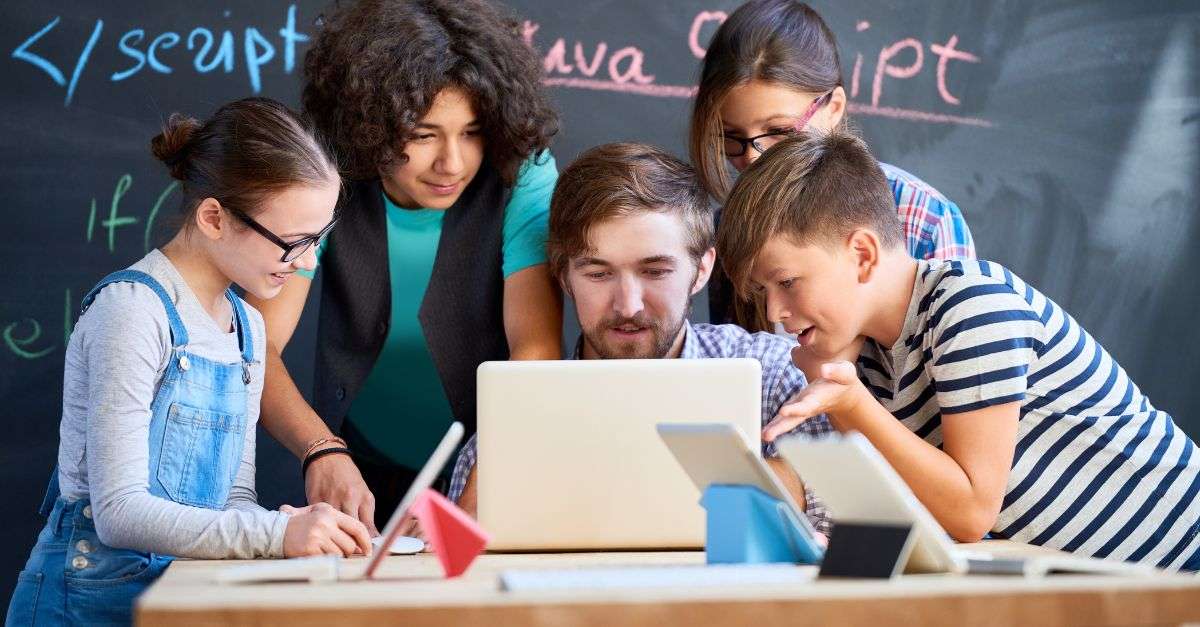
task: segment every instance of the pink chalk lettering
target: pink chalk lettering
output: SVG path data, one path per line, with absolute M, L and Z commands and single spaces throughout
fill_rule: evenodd
M 616 81 L 565 77 L 544 78 L 543 84 L 549 87 L 561 87 L 623 93 L 662 98 L 693 98 L 698 87 L 692 86 L 641 84 L 634 82 L 617 83 Z
M 949 104 L 960 105 L 960 100 L 951 94 L 946 85 L 946 74 L 948 62 L 952 59 L 975 63 L 980 61 L 979 57 L 969 53 L 957 50 L 955 47 L 958 41 L 957 35 L 952 35 L 945 46 L 931 43 L 931 51 L 940 57 L 937 66 L 937 88 L 942 99 Z
M 884 72 L 890 77 L 905 79 L 916 75 L 920 70 L 923 64 L 923 47 L 920 41 L 913 38 L 906 38 L 880 51 L 872 88 L 872 106 L 878 106 L 882 93 L 882 84 Z M 907 67 L 890 66 L 889 61 L 906 48 L 912 48 L 915 53 L 915 60 L 913 64 Z
M 547 76 L 542 83 L 549 87 L 602 91 L 658 98 L 693 98 L 698 90 L 695 85 L 659 85 L 654 82 L 656 77 L 645 73 L 645 52 L 636 46 L 623 47 L 610 54 L 607 42 L 598 42 L 589 50 L 588 45 L 575 39 L 568 50 L 568 37 L 559 37 L 541 57 Z M 860 95 L 864 54 L 856 53 L 849 94 L 848 110 L 855 115 L 886 118 L 910 122 L 981 127 L 992 127 L 993 123 L 986 119 L 885 106 L 881 106 L 884 76 L 903 80 L 918 76 L 924 67 L 924 43 L 914 38 L 906 38 L 882 48 L 879 52 L 872 82 L 870 104 L 854 101 Z M 979 63 L 979 56 L 958 49 L 959 38 L 952 34 L 944 44 L 929 43 L 931 52 L 938 56 L 937 87 L 941 100 L 950 105 L 961 105 L 959 99 L 949 91 L 947 78 L 950 60 Z M 688 45 L 693 57 L 703 58 L 707 51 L 701 44 L 701 34 L 710 23 L 722 23 L 728 16 L 722 11 L 701 11 L 693 18 L 688 35 Z M 541 25 L 525 20 L 522 32 L 524 41 L 532 48 Z M 856 32 L 862 32 L 871 28 L 871 22 L 860 20 L 855 23 Z M 902 56 L 910 47 L 914 55 L 911 64 L 903 65 Z M 600 77 L 602 66 L 607 72 L 607 77 Z
M 522 28 L 522 35 L 525 43 L 532 48 L 533 46 L 533 35 L 539 30 L 540 25 L 525 19 Z
M 576 66 L 582 74 L 588 77 L 593 77 L 597 72 L 607 51 L 607 44 L 603 42 L 599 43 L 595 50 L 590 65 L 584 55 L 583 47 L 580 42 L 576 42 L 574 48 L 574 55 Z
M 696 59 L 703 59 L 707 51 L 705 47 L 701 46 L 699 42 L 699 36 L 703 27 L 707 22 L 714 21 L 721 25 L 727 18 L 727 14 L 721 11 L 702 11 L 694 17 L 689 33 L 688 40 L 689 48 Z
M 857 54 L 852 74 L 850 98 L 855 98 L 858 96 L 861 71 L 863 59 L 863 54 Z
M 558 38 L 544 57 L 543 63 L 545 70 L 548 74 L 555 73 L 568 74 L 573 70 L 572 66 L 566 63 L 566 45 L 564 39 Z
M 859 91 L 861 71 L 863 59 L 863 54 L 857 53 L 852 76 L 850 98 L 857 98 Z M 856 23 L 856 32 L 862 32 L 870 28 L 870 23 L 864 20 Z
M 625 83 L 631 80 L 638 84 L 650 84 L 654 79 L 654 75 L 646 76 L 641 72 L 644 59 L 644 55 L 638 48 L 630 46 L 618 50 L 609 60 L 608 66 L 609 74 L 613 81 L 617 83 Z M 625 72 L 620 71 L 620 62 L 627 58 L 631 60 Z
M 931 123 L 982 127 L 989 128 L 994 126 L 992 122 L 985 119 L 936 113 L 892 107 L 881 107 L 854 102 L 850 102 L 848 106 L 848 111 L 856 115 L 862 115 L 874 117 L 882 117 L 908 121 Z

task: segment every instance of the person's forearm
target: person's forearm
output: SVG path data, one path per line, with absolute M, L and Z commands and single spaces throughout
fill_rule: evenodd
M 861 399 L 844 415 L 831 415 L 831 420 L 840 431 L 856 430 L 864 434 L 904 480 L 916 496 L 952 537 L 960 541 L 978 541 L 993 525 L 999 511 L 990 501 L 979 494 L 965 470 L 951 456 L 920 438 L 897 419 L 863 388 Z
M 556 282 L 551 278 L 547 265 L 543 263 L 520 270 L 505 280 L 503 310 L 504 330 L 508 340 L 511 360 L 557 360 L 562 358 L 561 338 L 563 325 L 563 306 L 562 295 Z
M 768 465 L 781 482 L 794 501 L 802 510 L 806 509 L 806 492 L 802 481 L 798 475 L 790 465 L 783 458 L 767 458 L 766 461 Z
M 323 421 L 304 399 L 284 365 L 279 352 L 272 343 L 268 343 L 265 380 L 263 389 L 260 422 L 269 434 L 298 457 L 304 454 L 307 447 L 318 439 L 332 437 L 332 433 Z

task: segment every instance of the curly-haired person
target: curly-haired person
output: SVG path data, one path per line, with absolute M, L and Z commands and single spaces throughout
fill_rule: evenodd
M 549 202 L 558 175 L 547 147 L 559 124 L 543 90 L 541 63 L 522 38 L 516 18 L 488 0 L 366 0 L 341 6 L 328 15 L 304 61 L 303 111 L 333 146 L 349 183 L 340 202 L 338 227 L 319 251 L 319 267 L 288 283 L 275 301 L 255 302 L 267 321 L 269 374 L 262 402 L 262 422 L 269 432 L 303 460 L 308 501 L 325 501 L 371 526 L 385 521 L 452 419 L 475 431 L 476 366 L 488 360 L 561 358 L 562 299 L 547 269 L 545 246 Z M 312 406 L 303 399 L 279 357 L 294 332 L 317 272 L 320 303 Z

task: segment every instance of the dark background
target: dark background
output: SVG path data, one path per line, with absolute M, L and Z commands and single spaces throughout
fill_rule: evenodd
M 1192 436 L 1200 435 L 1200 365 L 1191 353 L 1200 347 L 1200 288 L 1191 272 L 1200 262 L 1200 79 L 1200 4 L 1193 2 L 868 1 L 815 3 L 839 37 L 853 116 L 880 158 L 921 176 L 960 205 L 976 238 L 979 256 L 1002 262 L 1064 306 L 1110 350 L 1160 409 L 1168 410 Z M 261 63 L 259 92 L 296 106 L 305 41 L 294 42 L 294 65 L 287 67 L 288 7 L 295 7 L 295 30 L 312 37 L 325 2 L 115 3 L 22 1 L 5 3 L 0 44 L 0 186 L 4 200 L 0 233 L 0 411 L 6 427 L 0 440 L 0 489 L 8 532 L 0 551 L 0 597 L 4 605 L 42 521 L 35 512 L 57 451 L 64 346 L 81 297 L 105 273 L 127 266 L 170 235 L 179 197 L 165 171 L 148 153 L 148 140 L 172 110 L 203 117 L 221 103 L 256 93 L 245 42 L 262 58 L 269 43 L 274 55 Z M 552 56 L 560 37 L 564 58 L 548 72 L 553 96 L 563 112 L 563 129 L 553 149 L 561 168 L 591 144 L 618 140 L 643 140 L 683 154 L 690 94 L 699 67 L 688 38 L 701 12 L 731 11 L 738 2 L 715 0 L 552 2 L 513 0 L 539 53 Z M 267 508 L 304 499 L 296 461 L 265 434 L 259 437 L 259 495 Z M 303 390 L 311 386 L 315 317 L 308 311 L 285 357 Z M 202 34 L 187 42 L 196 27 L 213 32 L 214 48 L 198 60 L 210 64 L 228 32 L 233 68 L 196 69 Z M 939 94 L 937 45 L 945 48 L 951 38 L 976 60 L 947 60 Z M 881 51 L 899 46 L 882 74 L 878 93 L 874 86 Z M 576 66 L 576 42 L 589 65 L 601 54 L 595 76 Z M 158 37 L 156 61 L 129 73 Z M 696 41 L 706 42 L 718 22 L 702 21 Z M 852 83 L 856 65 L 861 68 L 857 93 Z M 57 19 L 42 36 L 20 47 Z

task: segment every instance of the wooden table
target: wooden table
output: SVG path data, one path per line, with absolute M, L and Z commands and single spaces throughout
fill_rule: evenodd
M 196 625 L 439 625 L 496 627 L 538 625 L 720 626 L 725 625 L 861 625 L 871 627 L 892 625 L 1175 625 L 1200 620 L 1200 576 L 1173 574 L 1151 577 L 1059 576 L 1036 578 L 927 575 L 904 576 L 890 581 L 815 581 L 804 585 L 753 589 L 658 589 L 521 593 L 499 591 L 498 574 L 505 569 L 616 565 L 678 565 L 703 563 L 703 553 L 662 553 L 484 554 L 461 579 L 444 580 L 434 555 L 393 556 L 382 566 L 381 580 L 328 583 L 291 583 L 222 585 L 211 582 L 214 571 L 237 563 L 226 561 L 178 561 L 137 601 L 136 624 L 181 627 Z M 1040 550 L 1020 545 L 985 543 L 979 546 L 994 553 L 1021 554 Z M 348 572 L 365 567 L 365 558 L 342 563 Z

